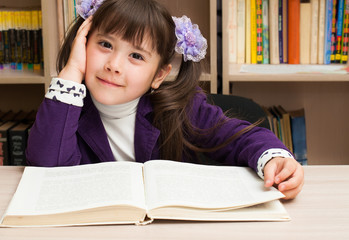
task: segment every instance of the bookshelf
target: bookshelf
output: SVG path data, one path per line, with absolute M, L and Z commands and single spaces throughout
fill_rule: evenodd
M 2 0 L 0 4 L 0 8 L 13 8 L 17 9 L 30 8 L 42 9 L 42 27 L 44 59 L 44 66 L 42 70 L 37 72 L 30 71 L 8 70 L 0 70 L 0 106 L 2 110 L 12 109 L 13 111 L 37 109 L 41 102 L 48 87 L 52 77 L 57 75 L 56 68 L 56 57 L 59 50 L 59 36 L 58 25 L 57 0 Z M 216 0 L 193 0 L 189 1 L 181 0 L 157 0 L 167 6 L 172 15 L 178 16 L 185 15 L 191 17 L 193 22 L 198 24 L 203 34 L 207 39 L 209 44 L 208 53 L 205 62 L 206 70 L 200 79 L 207 84 L 207 88 L 213 93 L 217 93 L 217 66 L 216 61 L 217 57 L 216 44 L 217 46 L 216 25 Z
M 224 94 L 232 94 L 246 97 L 252 99 L 263 106 L 281 105 L 287 110 L 305 109 L 308 156 L 308 164 L 349 164 L 348 156 L 349 154 L 349 126 L 348 122 L 349 114 L 349 74 L 322 74 L 318 73 L 292 74 L 276 74 L 272 72 L 267 74 L 240 73 L 242 64 L 237 64 L 229 62 L 229 37 L 228 33 L 229 9 L 229 5 L 232 0 L 222 0 L 222 39 L 223 37 L 222 50 L 223 65 L 222 73 L 223 77 L 222 86 L 222 90 Z

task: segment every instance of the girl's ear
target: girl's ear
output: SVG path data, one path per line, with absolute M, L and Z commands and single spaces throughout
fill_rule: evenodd
M 160 86 L 164 80 L 168 75 L 171 71 L 172 70 L 172 66 L 173 65 L 169 64 L 168 65 L 160 69 L 153 80 L 151 85 L 152 89 L 156 89 L 160 87 Z

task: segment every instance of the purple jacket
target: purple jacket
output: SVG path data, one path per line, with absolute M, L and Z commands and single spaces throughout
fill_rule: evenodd
M 39 109 L 35 122 L 30 132 L 26 154 L 28 165 L 43 166 L 66 166 L 111 161 L 115 161 L 108 141 L 107 136 L 98 112 L 93 103 L 88 93 L 84 100 L 84 107 L 79 107 L 45 98 Z M 208 154 L 210 158 L 224 165 L 249 166 L 256 170 L 257 161 L 263 152 L 271 148 L 278 148 L 287 149 L 272 132 L 264 128 L 255 127 L 250 131 L 219 150 Z M 160 134 L 159 130 L 152 125 L 152 113 L 153 109 L 149 97 L 144 96 L 140 99 L 136 115 L 134 145 L 136 162 L 142 162 L 160 158 L 157 140 Z M 224 116 L 220 108 L 207 103 L 205 94 L 197 94 L 194 99 L 191 118 L 193 124 L 200 128 L 210 128 Z M 197 137 L 191 136 L 190 141 L 201 147 L 210 148 L 224 142 L 229 137 L 250 124 L 235 118 L 226 122 L 223 127 L 213 134 Z M 182 159 L 188 162 L 199 162 L 194 159 Z M 189 152 L 191 156 L 195 156 L 195 152 Z

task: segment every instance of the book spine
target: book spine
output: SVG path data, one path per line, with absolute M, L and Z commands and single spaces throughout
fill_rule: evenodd
M 311 37 L 310 43 L 311 41 L 310 56 L 310 64 L 317 64 L 318 62 L 318 50 L 319 30 L 319 0 L 312 0 L 311 3 L 311 34 L 310 39 Z
M 21 12 L 17 11 L 15 13 L 15 21 L 16 39 L 16 69 L 18 70 L 22 70 L 22 47 L 21 28 L 21 22 L 20 13 Z
M 262 3 L 262 7 L 263 15 L 262 13 L 263 31 L 263 62 L 264 64 L 268 64 L 270 63 L 269 58 L 269 17 L 268 13 L 269 11 L 269 7 L 268 0 L 263 0 Z
M 283 63 L 288 63 L 288 27 L 287 29 L 288 23 L 287 24 L 288 18 L 288 0 L 283 0 L 283 11 L 282 9 L 283 24 L 282 29 L 283 27 Z
M 325 42 L 324 44 L 325 38 L 325 22 L 326 0 L 320 0 L 319 3 L 319 20 L 318 33 L 319 37 L 318 44 L 318 61 L 317 59 L 318 64 L 324 64 L 324 54 Z
M 280 63 L 284 63 L 284 59 L 283 55 L 284 51 L 283 44 L 283 0 L 279 0 L 278 13 L 278 27 L 279 45 L 279 61 Z
M 310 64 L 310 52 L 311 44 L 310 40 L 311 36 L 311 5 L 310 0 L 302 0 L 300 4 L 300 64 Z
M 344 0 L 340 0 L 338 1 L 337 12 L 337 16 L 338 14 L 336 26 L 337 31 L 336 38 L 336 44 L 335 59 L 335 63 L 340 63 L 341 55 L 342 40 L 343 26 L 344 5 Z
M 19 131 L 10 130 L 9 132 L 10 154 L 10 165 L 17 166 L 22 166 L 26 165 L 26 158 L 25 153 L 27 138 L 27 130 Z
M 251 7 L 250 9 L 251 4 L 251 0 L 246 0 L 246 8 L 245 6 L 246 12 L 246 24 L 245 35 L 246 33 L 245 41 L 246 49 L 245 53 L 246 61 L 247 64 L 251 64 Z
M 39 11 L 32 11 L 32 20 L 33 46 L 33 69 L 36 70 L 40 70 L 41 68 L 40 64 L 41 60 L 40 53 L 40 45 L 39 34 L 40 36 L 39 29 Z
M 273 64 L 279 64 L 279 52 L 278 41 L 279 43 L 278 36 L 278 0 L 270 0 L 269 3 L 269 29 L 270 39 L 269 43 L 270 49 L 270 63 Z
M 237 43 L 237 62 L 238 64 L 242 64 L 245 63 L 245 13 L 246 9 L 245 11 L 246 4 L 245 6 L 245 0 L 238 0 L 238 7 L 237 5 L 238 11 L 237 9 L 238 14 L 237 19 L 237 34 L 238 38 Z
M 4 50 L 4 68 L 10 68 L 10 40 L 9 23 L 9 13 L 8 11 L 4 11 L 3 14 L 4 21 L 3 28 L 3 32 Z
M 25 15 L 26 31 L 26 37 L 27 43 L 26 45 L 27 47 L 25 55 L 26 55 L 26 68 L 28 69 L 32 69 L 33 67 L 32 46 L 32 33 L 31 26 L 32 26 L 31 22 L 32 20 L 30 11 L 25 11 Z
M 299 64 L 300 62 L 300 0 L 289 0 L 288 3 L 288 58 L 289 64 Z
M 333 14 L 332 10 L 333 4 L 333 0 L 326 0 L 326 4 L 325 29 L 325 36 L 324 47 L 325 45 L 324 52 L 324 64 L 330 64 L 331 62 L 331 45 L 332 27 L 332 14 Z
M 0 11 L 0 70 L 3 69 L 4 59 L 4 49 L 3 32 L 3 26 L 4 22 L 3 15 L 3 11 Z
M 291 125 L 293 149 L 293 152 L 296 159 L 301 165 L 307 165 L 307 152 L 306 131 L 306 126 L 304 114 L 303 116 L 291 117 Z
M 256 1 L 258 0 L 251 0 L 251 62 L 252 64 L 256 64 L 257 62 L 257 22 Z
M 258 64 L 262 64 L 263 62 L 263 31 L 262 12 L 262 0 L 257 0 L 256 3 L 256 12 L 257 30 L 257 58 L 256 60 Z
M 337 0 L 333 0 L 332 10 L 333 10 L 332 16 L 331 27 L 331 63 L 335 63 L 336 45 L 336 35 L 337 31 L 336 31 L 337 9 Z
M 227 28 L 229 39 L 228 43 L 229 49 L 229 62 L 235 64 L 237 63 L 237 43 L 238 39 L 237 34 L 237 0 L 233 0 L 229 2 L 228 17 L 228 23 Z
M 348 60 L 348 53 L 349 39 L 348 41 L 349 35 L 349 0 L 346 0 L 345 3 L 344 13 L 343 30 L 343 37 L 341 53 L 341 62 L 339 63 L 346 64 Z

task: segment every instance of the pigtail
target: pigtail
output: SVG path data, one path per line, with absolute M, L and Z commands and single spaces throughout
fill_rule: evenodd
M 166 81 L 161 85 L 159 89 L 155 90 L 150 96 L 154 109 L 154 115 L 153 122 L 154 126 L 160 129 L 161 134 L 159 138 L 159 145 L 161 157 L 164 159 L 170 159 L 178 161 L 182 161 L 183 155 L 187 148 L 192 148 L 190 143 L 186 139 L 186 132 L 190 131 L 193 129 L 188 116 L 191 106 L 192 100 L 199 89 L 198 86 L 198 82 L 202 72 L 201 64 L 195 62 L 182 60 L 177 77 L 174 81 Z

